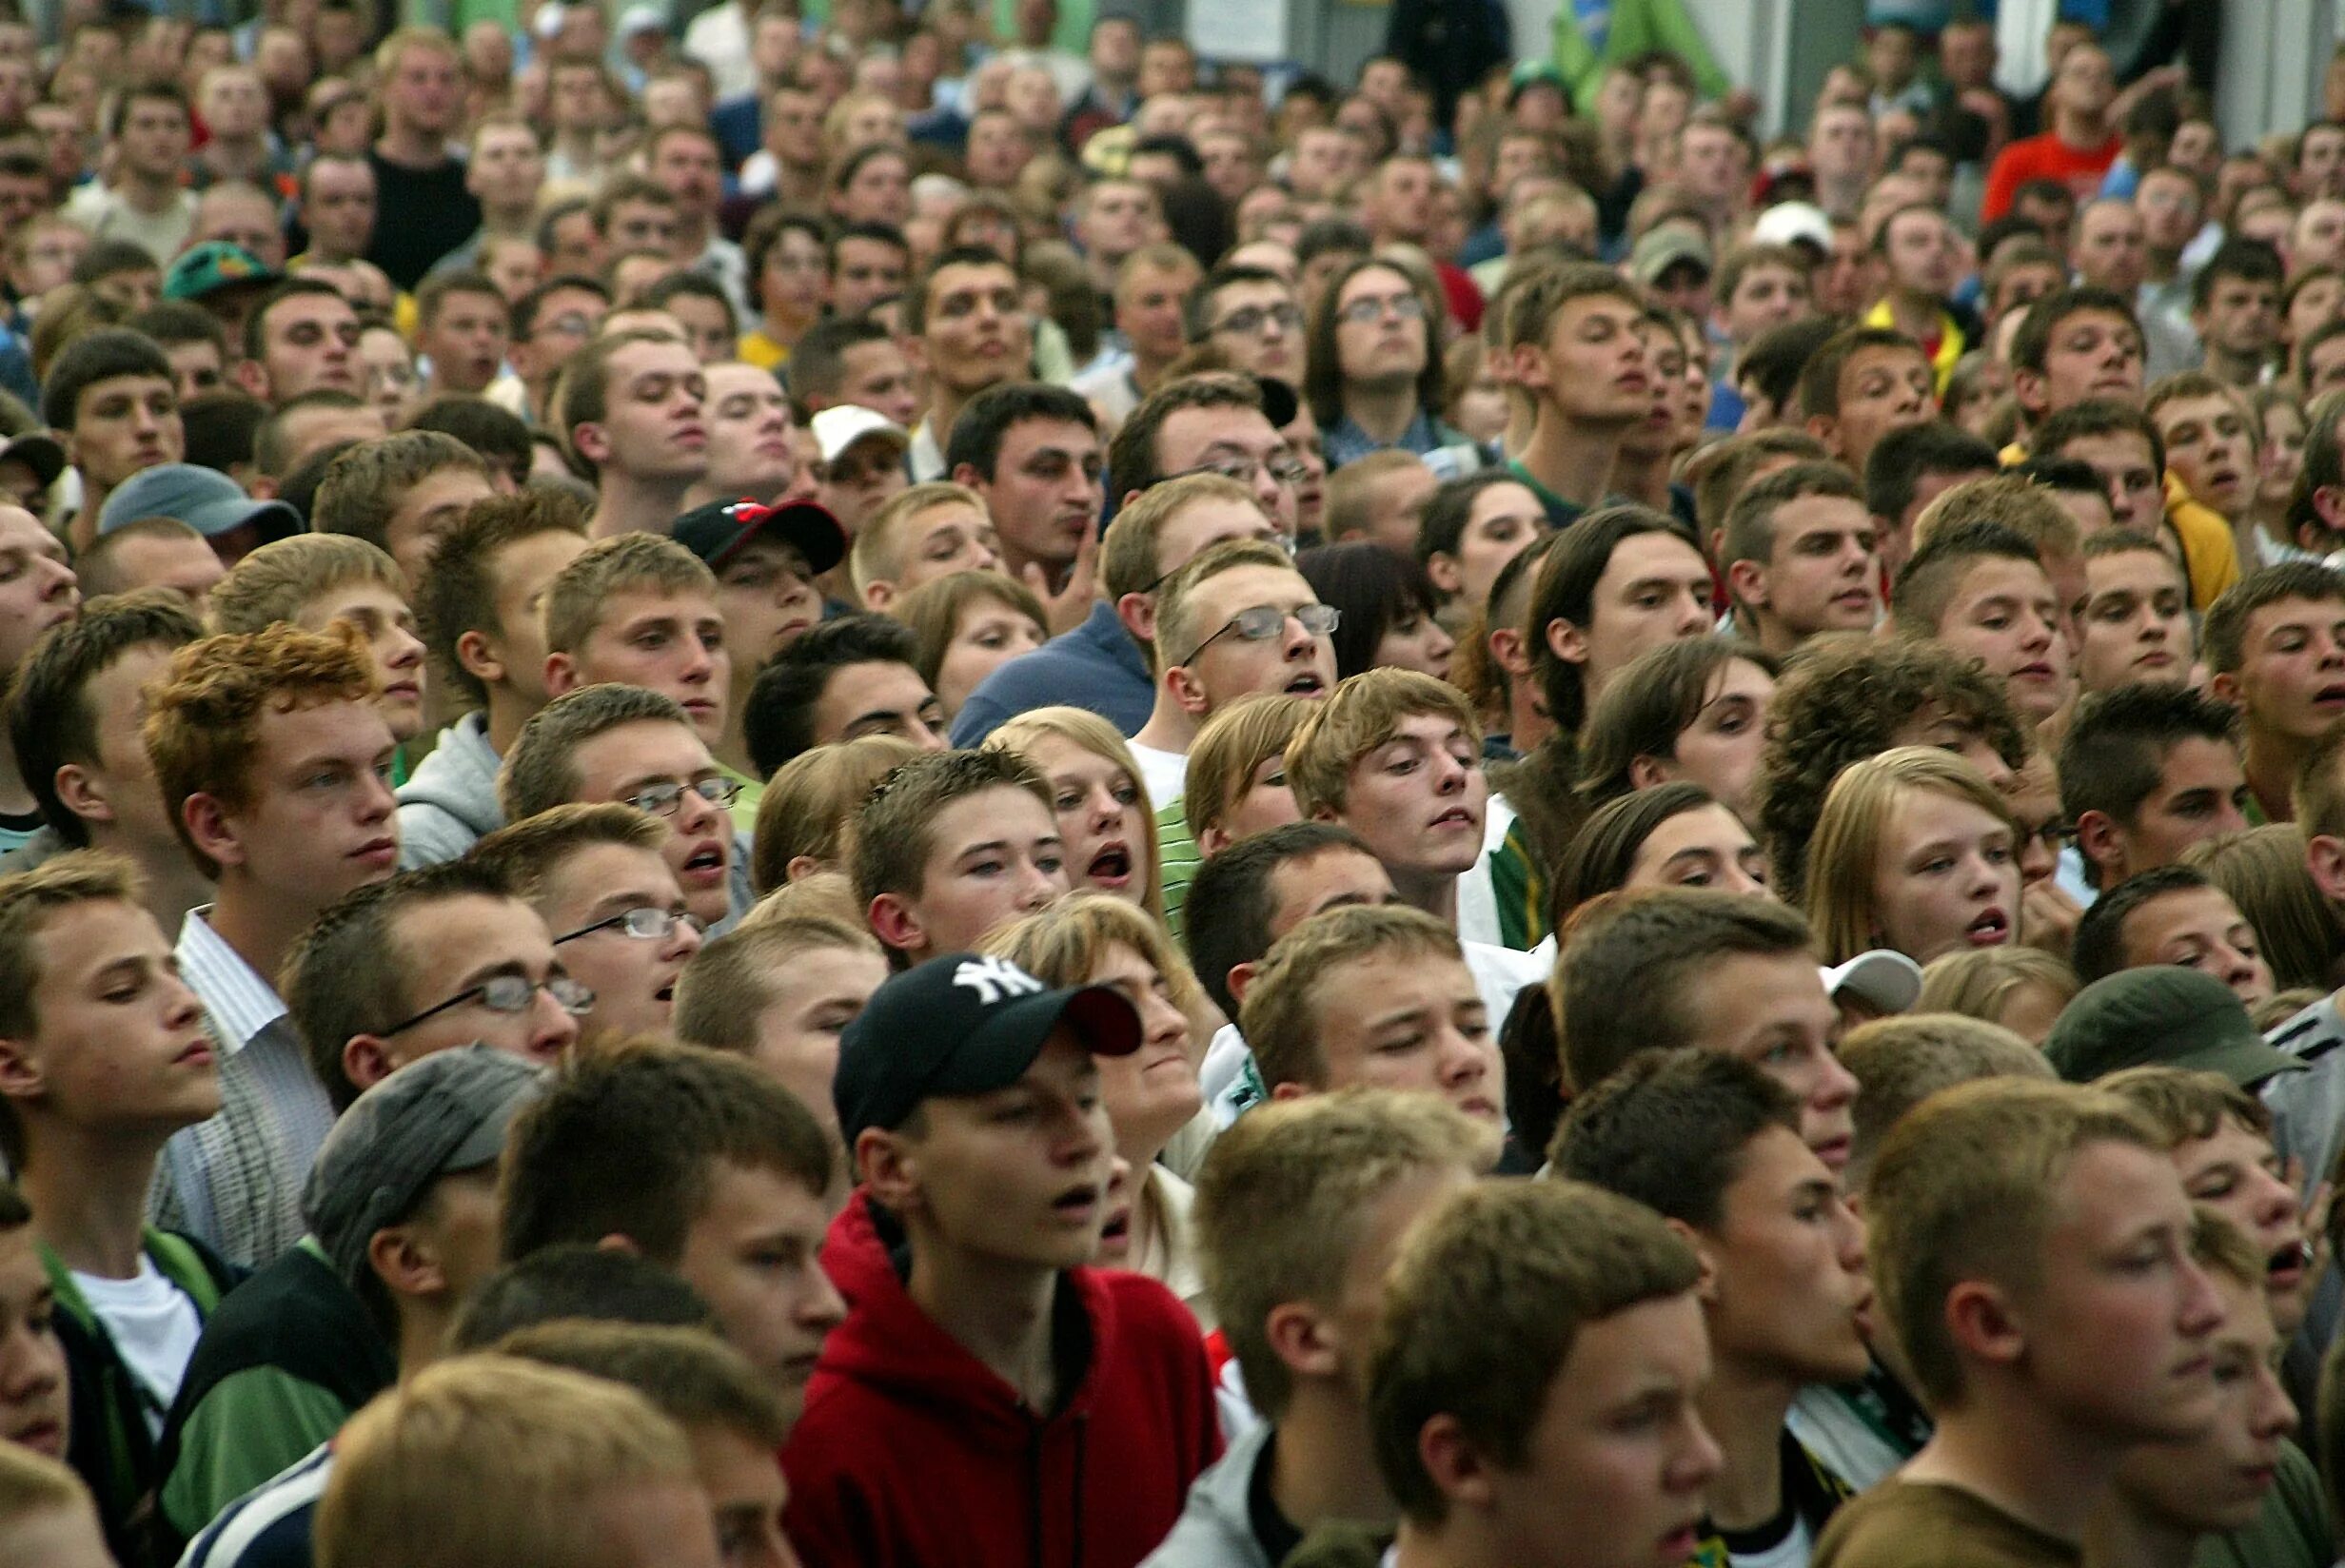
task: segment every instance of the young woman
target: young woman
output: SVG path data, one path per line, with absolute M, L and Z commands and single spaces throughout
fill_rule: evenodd
M 1090 889 L 1121 898 L 1142 909 L 1161 926 L 1163 915 L 1157 872 L 1159 855 L 1158 828 L 1137 764 L 1115 728 L 1088 710 L 1055 705 L 1020 714 L 995 729 L 987 743 L 1024 756 L 1050 783 L 1071 880 L 1077 890 Z
M 1439 595 L 1422 563 L 1373 542 L 1355 541 L 1311 547 L 1297 555 L 1295 565 L 1323 601 L 1342 613 L 1333 639 L 1339 679 L 1383 666 L 1404 668 L 1446 680 L 1455 641 L 1436 617 Z
M 1111 1215 L 1098 1262 L 1149 1274 L 1182 1298 L 1209 1331 L 1215 1323 L 1188 1230 L 1192 1188 L 1156 1161 L 1166 1145 L 1196 1115 L 1203 1102 L 1196 1074 L 1195 1017 L 1210 1009 L 1192 970 L 1157 922 L 1127 900 L 1096 892 L 1080 892 L 992 935 L 985 951 L 1008 958 L 1053 987 L 1105 985 L 1122 991 L 1139 1012 L 1144 1041 L 1136 1053 L 1099 1059 L 1100 1088 L 1120 1157 L 1131 1168 L 1122 1195 L 1130 1209 Z
M 1830 965 L 1873 949 L 1891 949 L 1923 965 L 1949 952 L 2018 941 L 2020 905 L 2020 826 L 2007 802 L 1974 766 L 1950 753 L 1927 747 L 1901 747 L 1861 760 L 1839 774 L 1828 791 L 1808 853 L 1804 909 Z
M 1699 784 L 1678 781 L 1620 797 L 1597 813 L 1576 835 L 1557 872 L 1552 920 L 1558 931 L 1580 905 L 1604 893 L 1623 890 L 1703 888 L 1770 898 L 1764 853 L 1741 817 Z
M 1749 644 L 1713 637 L 1669 642 L 1645 653 L 1624 668 L 1600 696 L 1581 732 L 1581 793 L 1595 806 L 1677 779 L 1696 782 L 1735 812 L 1747 813 L 1764 738 L 1764 718 L 1781 665 L 1772 656 Z
M 948 723 L 970 694 L 997 665 L 1039 646 L 1047 637 L 1045 611 L 1030 590 L 996 572 L 960 572 L 921 584 L 897 601 L 890 612 L 912 628 L 917 639 L 917 670 L 940 701 Z
M 1950 1012 L 2000 1025 L 2040 1048 L 2058 1016 L 2079 989 L 2075 971 L 2061 959 L 2033 947 L 2006 945 L 1946 953 L 1924 967 L 1922 987 L 1912 1011 L 1918 1013 Z

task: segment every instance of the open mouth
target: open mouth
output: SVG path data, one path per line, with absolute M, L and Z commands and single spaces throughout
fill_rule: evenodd
M 1965 937 L 1975 947 L 2000 945 L 2010 937 L 2010 921 L 2001 910 L 1990 909 L 1965 927 Z
M 1128 847 L 1120 841 L 1109 841 L 1092 858 L 1086 867 L 1086 877 L 1091 881 L 1120 885 L 1130 877 L 1133 868 L 1133 857 Z
M 1310 696 L 1320 696 L 1326 693 L 1326 682 L 1316 672 L 1306 672 L 1294 677 L 1281 689 L 1287 694 Z

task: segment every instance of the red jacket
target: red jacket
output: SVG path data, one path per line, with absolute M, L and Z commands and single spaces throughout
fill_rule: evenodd
M 1055 1415 L 1040 1416 L 913 1303 L 883 1252 L 860 1195 L 835 1223 L 823 1259 L 851 1303 L 848 1317 L 828 1338 L 781 1461 L 791 1486 L 785 1531 L 810 1568 L 1133 1568 L 1164 1539 L 1181 1512 L 1190 1481 L 1220 1454 L 1212 1377 L 1193 1317 L 1162 1284 L 1137 1274 L 1079 1268 L 1061 1276 L 1060 1330 L 1087 1338 L 1080 1381 Z

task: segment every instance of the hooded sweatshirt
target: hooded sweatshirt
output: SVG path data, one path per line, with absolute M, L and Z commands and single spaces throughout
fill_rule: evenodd
M 1059 1276 L 1052 1337 L 1066 1389 L 1057 1410 L 1039 1413 L 915 1304 L 883 1252 L 860 1199 L 835 1225 L 824 1261 L 851 1302 L 848 1318 L 828 1337 L 781 1462 L 792 1480 L 786 1532 L 810 1568 L 1133 1568 L 1165 1538 L 1181 1513 L 1189 1485 L 1220 1452 L 1210 1370 L 1192 1317 L 1164 1286 L 1140 1275 L 1078 1267 Z
M 481 837 L 504 824 L 495 787 L 501 759 L 485 738 L 485 713 L 475 710 L 443 731 L 433 750 L 407 782 L 397 789 L 401 870 L 414 869 L 459 858 Z

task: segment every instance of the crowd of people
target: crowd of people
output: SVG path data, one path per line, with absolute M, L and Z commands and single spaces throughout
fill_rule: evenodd
M 1575 1 L 1492 68 L 1410 6 L 1349 87 L 1021 0 L 1002 36 L 965 0 L 722 0 L 690 17 L 546 0 L 443 32 L 341 0 L 277 0 L 241 28 L 69 0 L 35 26 L 0 17 L 0 1561 L 57 1568 L 869 1568 L 952 1563 L 1112 1568 L 2331 1567 L 2345 1465 L 2335 1190 L 2345 1143 L 2345 66 L 2314 124 L 2231 147 L 2182 67 L 2118 69 L 2089 26 L 2054 24 L 2040 99 L 2003 93 L 1987 22 L 1873 26 L 1793 132 L 1771 137 L 1671 0 Z

